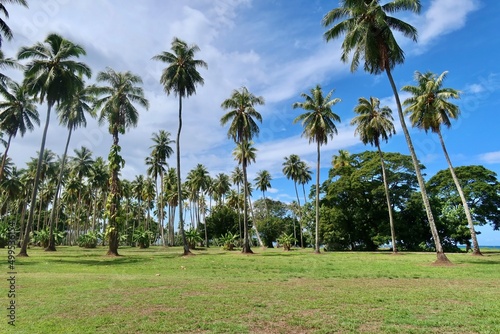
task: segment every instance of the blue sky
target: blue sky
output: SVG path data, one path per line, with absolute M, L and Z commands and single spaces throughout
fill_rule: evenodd
M 227 139 L 227 129 L 220 126 L 219 121 L 224 112 L 220 107 L 221 102 L 230 96 L 232 90 L 245 86 L 253 93 L 264 97 L 266 104 L 259 109 L 263 117 L 260 137 L 256 138 L 257 160 L 249 169 L 251 179 L 259 169 L 268 169 L 273 176 L 271 197 L 285 201 L 293 200 L 293 186 L 281 173 L 283 158 L 293 153 L 299 155 L 315 169 L 315 147 L 301 136 L 301 125 L 291 123 L 301 111 L 290 108 L 293 102 L 301 101 L 300 95 L 320 83 L 325 92 L 335 89 L 334 96 L 343 99 L 333 110 L 343 119 L 338 126 L 339 134 L 322 149 L 322 181 L 327 175 L 332 155 L 342 148 L 354 153 L 370 149 L 362 145 L 349 124 L 358 98 L 374 96 L 396 111 L 387 76 L 371 76 L 363 72 L 350 73 L 349 66 L 340 62 L 340 41 L 326 43 L 322 36 L 325 30 L 320 21 L 327 11 L 337 6 L 338 1 L 264 0 L 165 1 L 153 0 L 138 1 L 124 0 L 49 0 L 45 1 L 29 1 L 30 9 L 10 5 L 8 23 L 14 32 L 14 40 L 1 46 L 6 56 L 14 56 L 20 46 L 29 46 L 44 39 L 50 32 L 56 32 L 84 47 L 88 55 L 81 59 L 92 67 L 94 74 L 108 66 L 118 71 L 129 70 L 143 77 L 145 93 L 151 104 L 149 111 L 141 110 L 138 127 L 130 130 L 121 140 L 126 166 L 122 174 L 128 179 L 145 172 L 144 159 L 150 152 L 151 134 L 163 128 L 175 135 L 177 127 L 177 98 L 164 94 L 159 82 L 163 64 L 152 61 L 152 56 L 169 49 L 173 36 L 198 45 L 201 50 L 197 56 L 208 63 L 208 70 L 200 70 L 206 85 L 198 87 L 198 93 L 184 102 L 184 122 L 182 138 L 182 169 L 184 174 L 198 163 L 204 164 L 214 174 L 221 172 L 229 173 L 236 167 L 231 155 L 234 144 Z M 406 63 L 395 68 L 393 75 L 398 87 L 413 83 L 413 71 L 449 72 L 445 86 L 461 90 L 461 118 L 453 123 L 452 129 L 442 131 L 454 166 L 480 164 L 500 174 L 500 151 L 498 136 L 500 97 L 500 67 L 497 60 L 500 49 L 497 33 L 500 2 L 481 0 L 422 0 L 422 13 L 418 16 L 406 13 L 398 16 L 414 25 L 419 31 L 419 43 L 399 38 L 406 55 Z M 436 135 L 410 130 L 420 160 L 427 167 L 426 174 L 430 176 L 447 167 Z M 90 148 L 96 156 L 107 156 L 111 141 L 106 126 L 99 127 L 95 121 L 90 121 L 88 127 L 75 131 L 70 150 L 84 146 Z M 9 155 L 21 166 L 39 149 L 42 127 L 14 141 Z M 46 147 L 61 155 L 67 132 L 53 116 Z M 409 153 L 402 132 L 398 133 L 382 148 L 386 151 Z M 500 233 L 485 227 L 479 238 L 480 244 L 500 245 Z M 46 107 L 40 106 L 41 119 L 45 119 Z M 11 73 L 13 77 L 20 79 L 19 73 Z

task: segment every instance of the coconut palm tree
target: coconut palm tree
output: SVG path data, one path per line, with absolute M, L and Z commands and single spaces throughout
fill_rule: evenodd
M 459 107 L 448 100 L 453 99 L 458 99 L 460 94 L 457 90 L 443 87 L 443 82 L 448 74 L 447 70 L 438 76 L 431 72 L 421 73 L 416 70 L 415 75 L 416 86 L 407 85 L 402 88 L 403 91 L 411 93 L 413 95 L 402 103 L 407 107 L 405 113 L 410 115 L 410 120 L 413 126 L 422 129 L 426 132 L 431 131 L 438 135 L 450 172 L 462 202 L 471 235 L 473 246 L 473 255 L 481 256 L 481 254 L 470 210 L 462 188 L 456 174 L 444 142 L 441 130 L 441 125 L 451 128 L 451 119 L 456 119 L 460 116 L 460 111 Z
M 124 134 L 127 129 L 137 125 L 139 114 L 135 104 L 136 104 L 148 110 L 149 102 L 144 96 L 143 89 L 137 85 L 142 83 L 142 79 L 138 76 L 129 72 L 117 72 L 110 68 L 98 73 L 97 78 L 98 82 L 110 84 L 107 86 L 94 86 L 93 91 L 98 97 L 95 103 L 95 111 L 100 110 L 99 121 L 101 125 L 105 120 L 108 124 L 108 129 L 113 141 L 108 159 L 110 174 L 110 189 L 107 202 L 108 230 L 107 232 L 108 236 L 109 248 L 107 254 L 113 256 L 118 256 L 118 235 L 119 231 L 118 220 L 120 213 L 120 202 L 119 173 L 125 162 L 120 155 L 121 148 L 119 145 L 119 134 Z
M 390 15 L 401 11 L 410 11 L 416 14 L 420 13 L 421 5 L 420 0 L 395 0 L 382 5 L 379 0 L 342 0 L 340 6 L 328 12 L 321 21 L 325 27 L 333 26 L 324 33 L 324 37 L 328 41 L 343 37 L 341 61 L 349 62 L 349 57 L 352 53 L 351 69 L 353 73 L 363 60 L 364 70 L 372 74 L 378 74 L 385 72 L 390 83 L 396 102 L 399 117 L 402 128 L 412 159 L 431 231 L 435 244 L 438 262 L 449 262 L 443 250 L 430 205 L 419 163 L 406 125 L 398 92 L 391 72 L 397 64 L 402 64 L 405 58 L 403 50 L 399 46 L 393 33 L 395 31 L 417 42 L 417 30 L 409 24 Z
M 358 125 L 354 133 L 359 135 L 361 140 L 365 144 L 370 144 L 377 147 L 381 162 L 382 174 L 388 210 L 392 242 L 393 252 L 396 255 L 397 249 L 392 209 L 386 172 L 383 153 L 380 147 L 380 141 L 383 140 L 387 142 L 390 137 L 395 133 L 395 128 L 393 122 L 392 111 L 388 106 L 380 107 L 380 100 L 374 97 L 367 99 L 362 97 L 358 99 L 358 104 L 353 110 L 359 115 L 352 119 L 351 125 Z
M 266 198 L 265 193 L 271 186 L 271 183 L 272 177 L 268 170 L 262 170 L 257 173 L 257 175 L 255 179 L 254 178 L 256 188 L 260 191 L 262 192 L 263 197 L 265 205 L 266 212 L 266 216 L 268 216 L 268 210 Z
M 91 78 L 91 70 L 86 64 L 72 60 L 86 54 L 85 50 L 80 46 L 56 34 L 51 34 L 45 39 L 45 43 L 37 43 L 31 47 L 22 47 L 17 56 L 19 60 L 32 59 L 26 66 L 25 75 L 25 84 L 29 92 L 33 94 L 38 100 L 41 103 L 47 102 L 47 114 L 40 147 L 38 163 L 41 164 L 41 156 L 45 150 L 45 145 L 50 118 L 51 111 L 54 105 L 72 98 L 78 90 L 83 88 L 84 84 L 82 77 Z M 33 192 L 32 197 L 26 230 L 19 255 L 22 256 L 27 256 L 27 245 L 29 241 L 29 233 L 33 222 L 33 218 L 35 203 L 40 177 L 40 171 L 41 165 L 38 165 L 33 185 Z
M 178 187 L 177 178 L 177 174 L 176 169 L 171 167 L 167 171 L 165 175 L 164 184 L 164 193 L 165 201 L 168 205 L 169 214 L 168 215 L 168 244 L 172 247 L 174 244 L 174 229 L 174 222 L 175 212 L 178 205 L 178 196 L 177 185 Z
M 67 153 L 73 130 L 81 126 L 86 127 L 87 122 L 85 114 L 88 113 L 90 116 L 95 117 L 91 104 L 94 100 L 94 97 L 90 89 L 85 87 L 76 91 L 73 97 L 65 101 L 57 106 L 57 112 L 60 124 L 66 126 L 68 129 L 68 136 L 66 142 L 65 149 L 62 157 L 58 180 L 55 192 L 54 200 L 52 205 L 53 209 L 51 213 L 49 235 L 49 244 L 45 251 L 55 251 L 55 240 L 53 240 L 53 228 L 56 215 L 59 197 L 59 191 L 61 186 L 66 163 Z
M 238 197 L 240 194 L 240 186 L 242 185 L 243 181 L 243 173 L 240 167 L 236 166 L 231 175 L 231 182 L 236 186 Z M 238 200 L 237 202 L 238 221 L 238 225 L 240 230 L 240 239 L 243 239 L 243 235 L 241 221 L 241 207 L 239 206 L 240 202 Z
M 255 109 L 255 105 L 264 105 L 264 98 L 260 96 L 256 96 L 248 91 L 247 87 L 243 87 L 239 90 L 234 90 L 229 98 L 222 102 L 221 107 L 225 110 L 229 110 L 221 119 L 221 125 L 225 125 L 231 121 L 228 131 L 228 138 L 232 138 L 237 145 L 237 150 L 241 150 L 241 158 L 240 163 L 242 167 L 243 175 L 243 185 L 247 185 L 247 172 L 246 168 L 249 163 L 248 159 L 252 153 L 246 150 L 251 148 L 250 142 L 254 136 L 259 135 L 259 128 L 255 120 L 262 122 L 262 115 Z M 244 242 L 243 253 L 251 253 L 248 237 L 247 206 L 247 197 L 248 193 L 245 190 L 243 212 Z
M 2 160 L 0 168 L 0 183 L 2 180 L 5 164 L 10 146 L 12 138 L 16 137 L 18 132 L 23 137 L 27 130 L 32 131 L 35 124 L 38 125 L 40 124 L 38 112 L 35 103 L 37 102 L 29 94 L 25 86 L 20 85 L 15 82 L 11 81 L 7 83 L 7 89 L 1 89 L 0 94 L 4 100 L 0 102 L 0 130 L 7 135 L 6 147 L 2 156 Z
M 166 242 L 164 234 L 164 204 L 163 200 L 164 196 L 164 175 L 166 170 L 167 164 L 166 160 L 173 154 L 173 150 L 171 146 L 175 141 L 170 139 L 170 133 L 164 130 L 161 130 L 157 133 L 153 133 L 153 137 L 151 139 L 155 144 L 149 147 L 152 151 L 150 157 L 146 158 L 146 165 L 149 166 L 147 171 L 148 175 L 153 176 L 156 184 L 159 176 L 160 182 L 160 187 L 155 187 L 160 189 L 159 194 L 157 194 L 159 211 L 158 209 L 160 230 L 163 246 L 166 246 Z
M 216 201 L 217 205 L 221 205 L 224 204 L 225 200 L 225 195 L 229 192 L 230 188 L 230 179 L 228 175 L 224 173 L 218 173 L 215 177 L 213 186 L 214 190 L 214 194 Z
M 4 36 L 9 41 L 14 37 L 10 28 L 3 19 L 0 19 L 0 47 L 2 46 L 3 38 Z M 1 0 L 0 3 L 0 12 L 3 13 L 6 18 L 9 18 L 9 14 L 5 6 L 5 4 L 18 4 L 28 8 L 28 4 L 26 0 Z
M 284 157 L 285 161 L 282 163 L 283 169 L 283 173 L 287 179 L 292 179 L 294 183 L 294 186 L 297 199 L 298 213 L 298 217 L 300 228 L 300 238 L 301 248 L 304 248 L 303 238 L 302 223 L 302 213 L 300 200 L 297 187 L 297 182 L 298 184 L 303 169 L 306 164 L 302 162 L 299 156 L 295 154 L 292 154 L 288 157 Z
M 172 52 L 165 51 L 160 54 L 152 58 L 165 63 L 169 65 L 163 70 L 160 82 L 168 96 L 172 93 L 178 96 L 179 100 L 179 114 L 178 112 L 179 123 L 176 144 L 177 166 L 177 182 L 179 212 L 179 228 L 182 238 L 184 246 L 184 254 L 190 254 L 189 246 L 186 239 L 183 225 L 184 223 L 182 205 L 182 192 L 181 187 L 182 181 L 181 177 L 180 150 L 180 138 L 182 127 L 182 99 L 190 96 L 196 93 L 196 85 L 204 85 L 204 80 L 198 71 L 198 67 L 206 68 L 208 67 L 205 61 L 193 58 L 200 48 L 196 45 L 189 45 L 184 41 L 174 36 L 171 46 Z
M 332 138 L 337 132 L 335 122 L 340 122 L 340 117 L 336 114 L 332 112 L 331 108 L 341 100 L 338 98 L 331 98 L 333 90 L 329 92 L 326 96 L 323 96 L 322 88 L 318 84 L 315 88 L 311 89 L 311 95 L 304 93 L 300 95 L 306 100 L 303 102 L 297 102 L 293 104 L 293 108 L 301 108 L 307 111 L 294 119 L 294 123 L 301 122 L 304 129 L 302 136 L 307 137 L 310 143 L 315 141 L 317 145 L 316 191 L 316 205 L 315 252 L 319 254 L 319 190 L 320 168 L 320 146 L 328 143 L 328 138 Z
M 301 161 L 299 172 L 297 176 L 297 182 L 302 185 L 303 194 L 304 200 L 304 205 L 307 201 L 305 190 L 305 185 L 309 183 L 312 179 L 312 172 L 310 168 L 305 162 Z

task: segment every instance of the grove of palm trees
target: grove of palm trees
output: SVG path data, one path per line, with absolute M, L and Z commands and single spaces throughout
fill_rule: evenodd
M 404 52 L 393 34 L 397 32 L 417 43 L 418 33 L 413 26 L 389 14 L 421 11 L 420 1 L 359 1 L 341 1 L 339 7 L 327 12 L 322 20 L 325 41 L 342 40 L 341 62 L 349 63 L 353 73 L 361 65 L 370 74 L 386 73 L 396 102 L 398 118 L 409 150 L 410 166 L 406 154 L 394 155 L 384 152 L 381 143 L 397 140 L 392 110 L 376 97 L 359 97 L 359 105 L 351 107 L 357 115 L 351 122 L 362 142 L 376 147 L 378 154 L 350 154 L 344 149 L 334 156 L 327 180 L 320 183 L 321 147 L 336 139 L 341 118 L 334 110 L 343 104 L 341 97 L 332 97 L 334 91 L 325 94 L 320 84 L 300 95 L 305 101 L 292 103 L 289 110 L 304 109 L 293 119 L 303 127 L 302 137 L 316 146 L 316 171 L 297 154 L 282 157 L 283 174 L 295 188 L 288 202 L 265 197 L 276 176 L 261 168 L 252 185 L 248 175 L 249 164 L 259 165 L 259 145 L 255 141 L 266 121 L 259 110 L 265 103 L 265 97 L 255 95 L 245 86 L 233 90 L 229 97 L 221 102 L 220 123 L 234 143 L 234 172 L 210 172 L 201 160 L 191 171 L 182 169 L 182 157 L 190 152 L 181 153 L 183 119 L 191 117 L 184 98 L 194 98 L 205 82 L 200 69 L 210 70 L 208 62 L 197 58 L 200 48 L 175 36 L 169 49 L 151 57 L 165 65 L 158 80 L 168 98 L 173 93 L 178 99 L 178 116 L 176 137 L 161 127 L 153 131 L 150 148 L 143 156 L 147 172 L 129 181 L 120 174 L 126 163 L 120 140 L 133 127 L 141 127 L 140 117 L 150 105 L 141 77 L 129 71 L 117 71 L 109 67 L 92 71 L 85 61 L 86 49 L 57 33 L 49 34 L 45 40 L 22 48 L 12 57 L 2 56 L 2 66 L 23 74 L 24 79 L 19 83 L 2 73 L 0 114 L 2 137 L 5 141 L 0 172 L 3 230 L 13 220 L 21 256 L 28 256 L 28 245 L 43 246 L 48 251 L 56 251 L 56 245 L 107 246 L 109 255 L 118 255 L 120 245 L 183 245 L 183 255 L 191 254 L 193 240 L 205 247 L 223 244 L 224 236 L 234 236 L 243 253 L 252 253 L 251 246 L 263 246 L 262 236 L 270 247 L 282 236 L 290 236 L 296 246 L 313 248 L 317 254 L 321 249 L 370 250 L 387 247 L 395 253 L 399 250 L 435 250 L 438 262 L 449 262 L 444 251 L 458 251 L 458 245 L 471 246 L 473 255 L 481 255 L 474 225 L 487 223 L 498 229 L 500 222 L 496 205 L 500 197 L 496 174 L 479 166 L 462 166 L 462 179 L 452 163 L 443 140 L 441 125 L 448 127 L 460 116 L 460 108 L 453 102 L 461 96 L 458 90 L 444 87 L 447 71 L 440 74 L 415 72 L 416 86 L 397 87 L 392 75 L 405 60 Z M 405 114 L 414 127 L 438 134 L 451 176 L 431 189 L 422 174 L 423 165 L 417 155 L 406 122 Z M 108 128 L 112 143 L 107 157 L 95 157 L 87 146 L 70 150 L 72 133 L 86 127 L 88 118 L 96 118 L 99 125 Z M 43 105 L 47 107 L 40 148 L 25 166 L 14 164 L 8 154 L 12 141 L 21 140 L 27 131 L 35 131 L 40 124 Z M 45 145 L 53 108 L 61 126 L 68 129 L 65 150 L 59 155 Z M 338 202 L 331 199 L 353 191 L 371 204 Z M 358 184 L 353 189 L 343 183 L 344 179 L 371 178 L 370 185 Z M 481 199 L 474 186 L 481 181 L 488 190 Z M 2 36 L 9 41 L 13 34 L 3 20 Z M 412 231 L 415 222 L 421 219 L 429 230 Z M 401 183 L 406 183 L 405 194 L 397 193 Z M 408 93 L 409 97 L 400 102 L 400 92 Z M 29 5 L 24 1 L 15 1 L 10 4 Z M 372 186 L 378 193 L 367 195 Z M 339 189 L 332 192 L 330 188 L 338 184 Z M 263 193 L 259 199 L 254 189 Z M 169 161 L 175 153 L 176 162 Z

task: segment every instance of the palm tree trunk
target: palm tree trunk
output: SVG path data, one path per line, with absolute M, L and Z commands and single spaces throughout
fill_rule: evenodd
M 253 227 L 255 230 L 257 239 L 261 248 L 264 248 L 265 246 L 261 239 L 258 229 L 256 224 L 254 222 Z M 249 199 L 249 203 L 250 209 L 252 216 L 252 217 L 255 222 L 255 217 L 252 202 L 250 198 Z
M 110 187 L 108 203 L 109 207 L 109 215 L 108 224 L 109 228 L 108 239 L 108 249 L 107 256 L 119 256 L 118 251 L 119 242 L 118 238 L 119 234 L 117 220 L 117 216 L 119 212 L 119 185 L 118 183 L 119 163 L 115 162 L 109 162 L 112 166 Z M 119 142 L 118 131 L 114 129 L 113 134 L 113 146 L 118 146 Z
M 4 173 L 5 163 L 6 165 L 7 154 L 9 150 L 12 137 L 12 134 L 10 134 L 7 143 L 7 145 L 2 158 L 2 161 L 0 169 L 0 181 L 2 181 L 2 178 Z
M 386 73 L 390 82 L 396 102 L 400 121 L 410 153 L 412 159 L 416 174 L 423 202 L 429 222 L 431 232 L 434 240 L 438 262 L 450 263 L 449 259 L 446 256 L 443 249 L 431 209 L 423 177 L 421 172 L 419 163 L 406 125 L 398 92 L 391 73 L 390 66 L 386 66 Z
M 462 202 L 465 213 L 470 231 L 473 245 L 473 251 L 472 255 L 481 256 L 482 254 L 479 247 L 473 221 L 471 215 L 469 207 L 462 188 L 456 174 L 450 159 L 440 130 L 438 130 L 438 134 L 442 148 L 448 164 L 449 168 L 451 174 Z
M 177 184 L 179 212 L 179 231 L 181 234 L 183 245 L 183 254 L 187 255 L 191 253 L 187 241 L 184 229 L 182 194 L 181 170 L 180 155 L 180 139 L 182 127 L 182 96 L 179 91 L 179 123 L 177 135 L 176 146 L 177 152 L 176 156 L 177 170 Z
M 246 158 L 244 155 L 242 161 L 242 167 L 244 180 L 243 182 L 244 188 L 244 192 L 243 215 L 243 225 L 244 241 L 242 251 L 243 254 L 253 253 L 253 252 L 250 247 L 248 230 L 248 226 L 247 203 L 248 194 L 247 183 L 247 177 L 246 162 Z M 243 155 L 247 154 L 243 151 Z
M 43 154 L 45 149 L 45 145 L 50 119 L 50 115 L 53 104 L 52 102 L 48 102 L 48 108 L 47 112 L 46 121 L 44 128 L 40 150 L 37 165 L 37 169 L 34 182 L 33 187 L 30 205 L 30 209 L 28 218 L 28 222 L 26 224 L 26 229 L 24 235 L 24 239 L 22 243 L 20 252 L 19 252 L 18 256 L 23 257 L 28 257 L 27 248 L 30 237 L 30 233 L 34 218 L 34 213 L 36 204 L 36 200 L 39 182 L 40 182 L 40 175 L 41 171 Z
M 62 159 L 56 188 L 55 193 L 50 219 L 49 236 L 49 242 L 48 246 L 44 251 L 56 251 L 55 240 L 53 235 L 55 219 L 56 219 L 56 215 L 59 197 L 59 193 L 62 182 L 67 154 L 67 152 L 69 145 L 72 133 L 73 128 L 74 127 L 70 126 L 66 143 L 65 148 Z
M 383 180 L 386 198 L 388 209 L 390 226 L 392 242 L 393 254 L 397 254 L 397 248 L 395 235 L 395 231 L 393 217 L 392 207 L 390 199 L 388 182 L 387 179 L 384 159 L 383 154 L 380 148 L 380 145 L 377 144 L 377 148 L 380 156 L 381 162 Z
M 299 220 L 300 236 L 301 248 L 304 248 L 303 237 L 302 217 L 302 213 L 299 195 L 298 196 L 297 183 L 294 179 L 294 186 L 296 194 L 298 207 L 299 211 L 298 220 Z
M 315 253 L 319 254 L 320 253 L 319 244 L 319 192 L 320 170 L 320 143 L 318 140 L 317 145 L 317 161 L 316 182 L 316 209 L 315 240 Z
M 159 209 L 160 231 L 162 240 L 162 246 L 165 247 L 166 245 L 165 237 L 164 232 L 164 212 L 163 197 L 164 191 L 163 176 L 163 172 L 164 171 L 160 170 L 160 187 L 159 204 L 160 208 Z

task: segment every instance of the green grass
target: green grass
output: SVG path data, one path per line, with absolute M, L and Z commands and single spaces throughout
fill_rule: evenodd
M 180 248 L 120 249 L 122 257 L 112 258 L 104 256 L 106 249 L 86 250 L 74 247 L 59 247 L 56 253 L 47 253 L 37 247 L 29 250 L 30 258 L 16 258 L 17 297 L 16 328 L 7 325 L 7 293 L 2 292 L 1 303 L 3 311 L 0 333 L 296 333 L 500 333 L 500 253 L 491 252 L 480 258 L 464 254 L 447 254 L 454 266 L 433 266 L 434 253 L 407 253 L 397 256 L 386 253 L 328 253 L 316 255 L 309 250 L 287 251 L 255 248 L 256 255 L 247 255 L 215 249 L 195 251 L 196 256 L 182 257 Z M 2 278 L 2 291 L 7 291 L 8 282 Z M 4 265 L 4 277 L 8 270 Z

